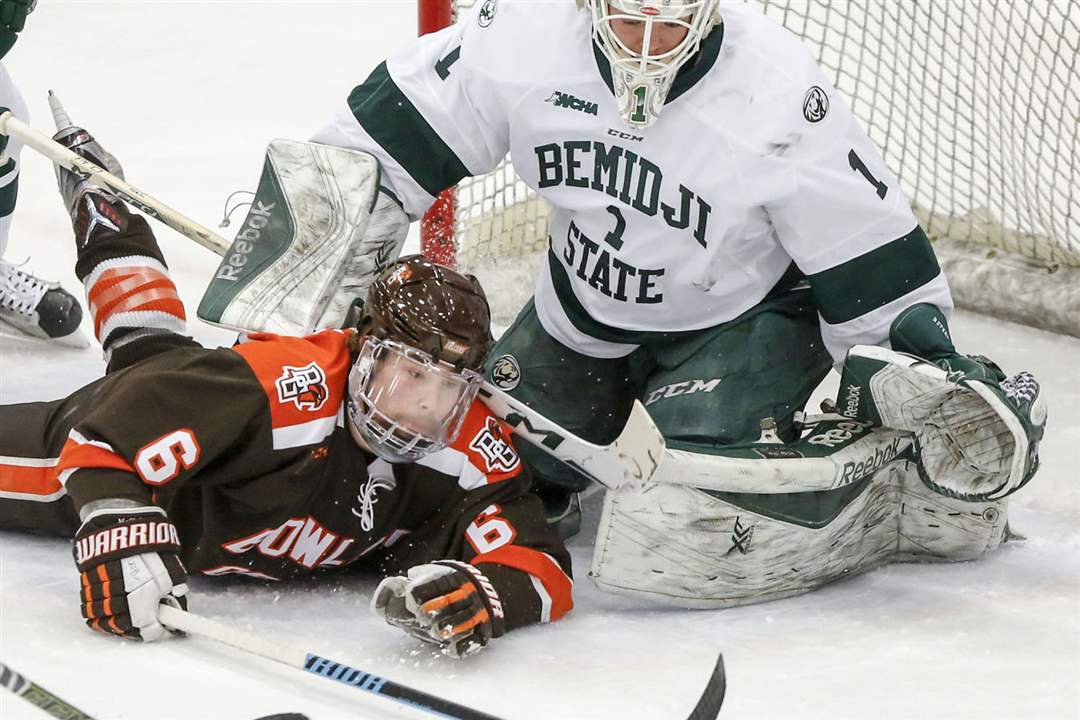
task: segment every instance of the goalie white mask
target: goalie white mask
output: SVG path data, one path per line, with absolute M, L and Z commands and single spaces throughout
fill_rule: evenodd
M 348 378 L 348 422 L 372 452 L 391 463 L 408 463 L 446 447 L 456 439 L 468 410 L 476 396 L 482 378 L 477 372 L 437 361 L 425 352 L 391 340 L 367 336 Z
M 717 0 L 584 0 L 592 16 L 593 38 L 610 63 L 613 87 L 620 114 L 626 123 L 635 127 L 647 127 L 657 120 L 679 69 L 697 53 L 702 41 L 717 22 Z

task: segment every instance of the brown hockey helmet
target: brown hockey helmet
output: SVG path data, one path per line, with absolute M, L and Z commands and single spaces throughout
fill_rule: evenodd
M 359 332 L 398 342 L 426 352 L 435 359 L 457 367 L 479 371 L 493 343 L 490 327 L 490 310 L 485 293 L 476 278 L 435 263 L 420 254 L 401 258 L 379 275 L 369 288 L 358 325 Z

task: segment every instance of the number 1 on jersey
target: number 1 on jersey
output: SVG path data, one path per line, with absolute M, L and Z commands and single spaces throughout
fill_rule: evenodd
M 638 85 L 631 91 L 634 98 L 634 109 L 631 115 L 631 121 L 637 123 L 643 123 L 647 120 L 645 108 L 648 89 L 645 85 Z

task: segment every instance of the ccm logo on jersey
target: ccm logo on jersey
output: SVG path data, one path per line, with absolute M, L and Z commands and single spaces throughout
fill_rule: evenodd
M 644 404 L 648 406 L 662 399 L 691 394 L 699 392 L 711 393 L 721 382 L 721 378 L 714 378 L 707 381 L 697 379 L 679 382 L 660 387 L 650 392 Z
M 516 468 L 520 463 L 519 457 L 511 443 L 504 439 L 501 429 L 494 418 L 488 417 L 484 428 L 473 437 L 469 444 L 469 448 L 480 455 L 484 459 L 487 473 L 500 472 L 508 472 Z
M 325 380 L 325 373 L 317 363 L 313 362 L 304 367 L 283 366 L 283 374 L 275 382 L 279 400 L 283 404 L 291 401 L 299 410 L 316 411 L 322 408 L 329 395 Z

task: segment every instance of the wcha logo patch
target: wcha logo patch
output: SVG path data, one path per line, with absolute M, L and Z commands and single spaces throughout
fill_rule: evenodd
M 491 372 L 494 384 L 501 389 L 508 391 L 515 389 L 519 385 L 521 378 L 521 371 L 517 360 L 513 355 L 508 354 L 498 357 L 493 364 Z
M 283 366 L 283 374 L 275 382 L 279 400 L 283 404 L 291 401 L 301 411 L 318 411 L 326 402 L 329 394 L 325 379 L 325 373 L 316 362 L 312 362 L 305 367 Z
M 828 97 L 824 90 L 818 86 L 813 86 L 808 91 L 804 99 L 803 106 L 803 111 L 804 117 L 808 122 L 815 123 L 819 122 L 826 117 L 829 107 L 829 102 Z
M 558 91 L 554 91 L 551 96 L 544 101 L 552 104 L 558 108 L 566 108 L 590 114 L 594 116 L 598 115 L 598 104 L 580 99 L 571 94 Z

